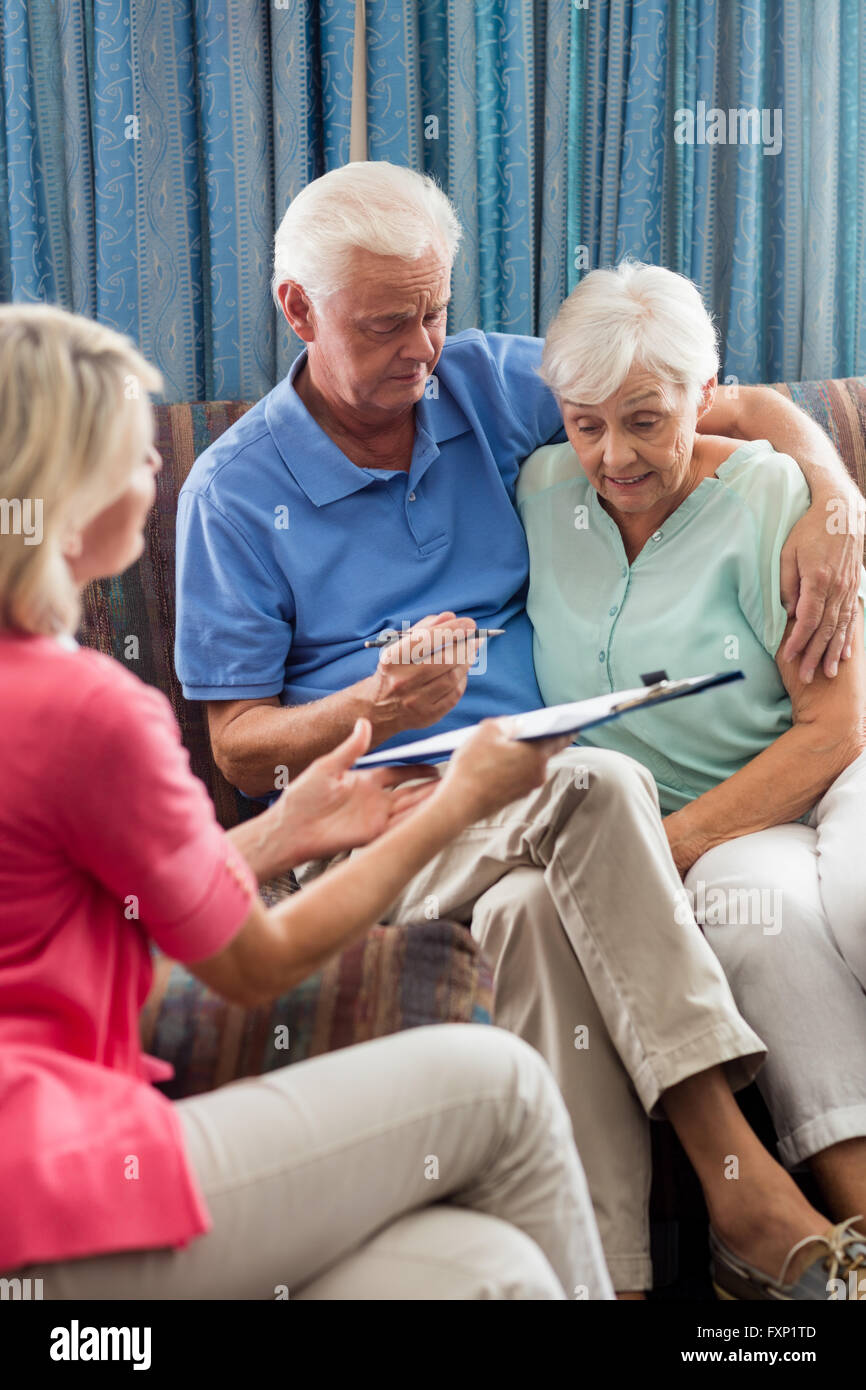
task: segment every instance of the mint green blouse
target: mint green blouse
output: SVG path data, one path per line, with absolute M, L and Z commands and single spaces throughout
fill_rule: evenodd
M 809 491 L 798 465 L 764 440 L 744 443 L 674 511 L 629 566 L 619 529 L 602 506 L 569 443 L 542 447 L 525 460 L 520 473 L 516 499 L 531 553 L 527 608 L 534 630 L 534 667 L 545 704 L 557 704 L 641 685 L 641 673 L 664 669 L 672 679 L 740 667 L 747 679 L 635 714 L 588 731 L 582 742 L 627 754 L 648 767 L 656 780 L 663 814 L 677 810 L 743 767 L 792 725 L 791 704 L 774 660 L 788 620 L 780 597 L 780 554 L 790 530 L 811 504 Z M 866 572 L 859 593 L 866 598 Z

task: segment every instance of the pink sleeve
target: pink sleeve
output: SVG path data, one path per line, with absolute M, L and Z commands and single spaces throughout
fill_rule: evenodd
M 163 952 L 180 962 L 193 962 L 217 953 L 231 940 L 249 913 L 256 894 L 255 877 L 218 823 L 203 784 L 193 775 L 166 697 L 124 671 L 107 669 L 106 678 L 93 687 L 77 712 L 57 775 L 50 781 L 62 846 L 73 861 L 101 883 L 118 901 L 118 912 L 139 923 Z

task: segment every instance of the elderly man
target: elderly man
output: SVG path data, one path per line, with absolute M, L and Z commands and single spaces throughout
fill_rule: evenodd
M 385 163 L 349 165 L 311 183 L 290 205 L 276 238 L 273 294 L 305 348 L 285 379 L 198 459 L 182 492 L 178 514 L 177 667 L 187 698 L 206 701 L 214 755 L 228 779 L 249 796 L 262 797 L 345 737 L 360 714 L 372 722 L 374 744 L 384 746 L 540 704 L 526 612 L 527 549 L 513 500 L 520 462 L 541 444 L 565 438 L 556 402 L 537 376 L 541 340 L 469 331 L 445 339 L 450 273 L 460 232 L 451 204 L 429 179 Z M 650 780 L 631 760 L 607 752 L 576 748 L 559 756 L 546 787 L 468 832 L 392 905 L 391 920 L 436 912 L 470 922 L 497 972 L 496 1021 L 520 1034 L 547 1057 L 570 1108 L 615 1287 L 640 1292 L 651 1284 L 646 1207 L 650 1171 L 643 1127 L 634 1124 L 633 1087 L 647 1111 L 671 1118 L 702 1181 L 716 1232 L 738 1254 L 773 1276 L 794 1242 L 826 1228 L 744 1124 L 730 1090 L 753 1075 L 764 1048 L 738 1014 L 716 959 L 687 913 Z M 822 433 L 774 392 L 744 388 L 701 421 L 709 432 L 764 437 L 801 461 L 814 498 L 783 559 L 783 585 L 800 618 L 793 635 L 808 672 L 822 659 L 830 675 L 845 651 L 856 591 L 857 538 L 827 533 L 827 502 L 852 490 Z M 363 642 L 408 624 L 445 649 L 418 660 L 407 639 L 377 656 Z M 444 640 L 476 626 L 506 629 L 473 668 L 474 645 Z M 740 1183 L 724 1182 L 724 1158 L 739 1155 Z

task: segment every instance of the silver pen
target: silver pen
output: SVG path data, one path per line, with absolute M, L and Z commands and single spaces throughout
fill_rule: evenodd
M 414 630 L 408 629 L 404 632 L 386 632 L 374 639 L 364 641 L 364 648 L 385 648 L 400 640 L 405 636 L 410 636 Z M 481 628 L 464 634 L 460 631 L 467 639 L 485 639 L 505 634 L 505 629 L 491 629 Z M 429 634 L 434 637 L 439 629 L 431 629 Z M 443 629 L 443 632 L 453 632 L 453 629 Z

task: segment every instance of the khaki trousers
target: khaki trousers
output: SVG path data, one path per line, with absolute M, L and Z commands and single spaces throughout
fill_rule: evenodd
M 647 1205 L 651 1174 L 647 1114 L 659 1114 L 659 1099 L 667 1088 L 714 1065 L 723 1064 L 734 1090 L 752 1080 L 766 1055 L 764 1045 L 739 1014 L 721 966 L 686 907 L 684 889 L 670 855 L 651 775 L 635 761 L 605 750 L 571 748 L 551 760 L 549 777 L 541 788 L 463 833 L 410 883 L 390 909 L 385 920 L 409 922 L 437 914 L 469 924 L 495 970 L 495 1022 L 517 1033 L 546 1057 L 564 1097 L 588 1181 L 614 1287 L 622 1290 L 651 1287 Z

